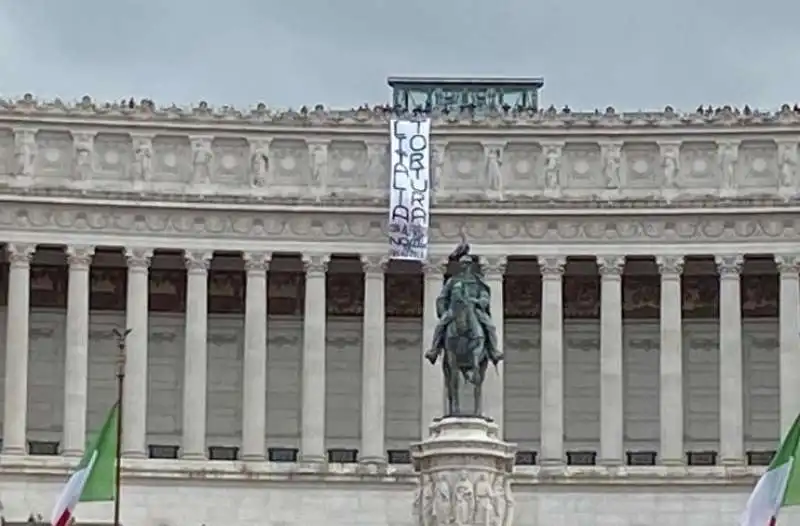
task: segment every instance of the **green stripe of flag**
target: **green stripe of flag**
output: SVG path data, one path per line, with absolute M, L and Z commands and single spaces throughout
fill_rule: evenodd
M 112 407 L 104 424 L 98 433 L 90 440 L 78 469 L 89 468 L 88 476 L 80 497 L 80 502 L 107 501 L 113 501 L 115 497 L 116 466 L 118 405 L 118 403 Z

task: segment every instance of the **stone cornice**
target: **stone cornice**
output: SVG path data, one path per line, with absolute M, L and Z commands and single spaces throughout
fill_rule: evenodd
M 391 465 L 381 469 L 356 464 L 251 463 L 235 461 L 191 461 L 146 459 L 142 460 L 123 459 L 123 479 L 128 480 L 204 481 L 213 483 L 228 482 L 294 483 L 396 485 L 414 487 L 418 478 L 410 465 Z M 600 466 L 544 468 L 536 466 L 517 466 L 514 470 L 514 483 L 517 487 L 534 486 L 694 486 L 751 486 L 764 471 L 764 467 L 667 467 L 661 466 L 608 468 Z M 64 479 L 77 467 L 78 460 L 61 457 L 4 457 L 0 462 L 0 475 L 7 477 L 19 476 Z
M 111 206 L 125 208 L 183 209 L 200 210 L 346 214 L 351 213 L 388 214 L 388 200 L 380 199 L 365 200 L 359 199 L 326 198 L 292 199 L 217 195 L 211 200 L 201 195 L 173 194 L 142 194 L 133 199 L 130 194 L 118 192 L 30 189 L 25 191 L 12 189 L 0 194 L 0 203 L 19 204 L 48 204 L 90 207 L 97 206 Z M 439 203 L 431 207 L 432 214 L 438 216 L 468 215 L 475 216 L 531 216 L 535 217 L 572 216 L 649 216 L 653 214 L 672 216 L 692 214 L 715 215 L 729 215 L 733 214 L 756 215 L 782 213 L 800 213 L 800 200 L 789 202 L 777 199 L 754 200 L 696 200 L 657 204 L 652 201 L 628 202 L 622 207 L 619 203 L 587 202 L 467 202 L 459 201 Z
M 217 205 L 156 207 L 100 201 L 92 204 L 44 203 L 4 203 L 0 210 L 0 240 L 9 243 L 70 244 L 194 250 L 263 250 L 266 245 L 273 252 L 306 252 L 310 242 L 321 251 L 384 255 L 388 249 L 385 209 L 291 208 L 250 207 L 243 209 Z M 483 256 L 548 254 L 553 256 L 684 255 L 716 253 L 721 254 L 761 253 L 794 254 L 800 240 L 800 213 L 796 210 L 754 212 L 733 209 L 724 214 L 714 210 L 666 214 L 643 211 L 620 213 L 607 211 L 598 215 L 502 213 L 482 215 L 457 210 L 433 214 L 430 258 L 448 255 L 464 232 L 477 252 Z

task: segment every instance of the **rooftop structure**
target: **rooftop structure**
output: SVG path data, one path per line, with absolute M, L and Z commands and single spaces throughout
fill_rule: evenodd
M 486 110 L 512 109 L 537 111 L 538 107 L 538 93 L 545 83 L 542 77 L 500 77 L 456 78 L 434 77 L 390 77 L 387 82 L 393 91 L 392 99 L 395 109 L 407 111 L 429 111 L 438 110 L 446 112 L 468 109 L 478 112 Z

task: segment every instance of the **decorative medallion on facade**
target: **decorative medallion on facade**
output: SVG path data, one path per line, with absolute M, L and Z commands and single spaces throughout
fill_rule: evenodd
M 192 199 L 210 201 L 334 204 L 368 206 L 389 202 L 388 168 L 390 164 L 388 129 L 394 114 L 386 108 L 344 110 L 276 111 L 261 105 L 247 112 L 227 107 L 216 109 L 203 103 L 193 108 L 158 108 L 149 101 L 138 105 L 97 104 L 87 97 L 79 105 L 39 101 L 28 95 L 17 101 L 0 100 L 0 181 L 8 193 L 44 194 L 56 190 L 72 197 L 126 195 L 170 201 Z M 618 113 L 612 108 L 596 113 L 510 108 L 473 112 L 468 105 L 456 111 L 431 110 L 430 199 L 435 206 L 583 208 L 600 204 L 642 208 L 759 202 L 794 203 L 800 191 L 797 166 L 800 137 L 800 114 L 785 106 L 777 114 L 729 109 L 680 114 L 667 107 L 664 112 Z M 197 134 L 197 124 L 203 125 L 203 135 Z

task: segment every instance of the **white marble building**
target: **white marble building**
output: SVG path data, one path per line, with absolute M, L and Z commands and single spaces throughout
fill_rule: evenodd
M 49 510 L 64 478 L 77 462 L 88 430 L 97 429 L 115 396 L 115 327 L 134 329 L 128 340 L 124 422 L 123 522 L 131 526 L 163 524 L 409 525 L 413 479 L 406 452 L 443 408 L 440 372 L 421 360 L 436 321 L 431 305 L 442 283 L 442 263 L 463 230 L 485 262 L 506 361 L 487 381 L 485 407 L 520 450 L 516 472 L 516 524 L 561 523 L 617 525 L 726 524 L 734 521 L 780 434 L 800 411 L 800 286 L 800 215 L 798 209 L 800 114 L 741 115 L 724 109 L 713 115 L 639 114 L 554 114 L 435 117 L 433 125 L 435 188 L 431 261 L 424 267 L 385 261 L 388 171 L 388 116 L 372 111 L 277 113 L 262 107 L 243 113 L 231 109 L 100 106 L 87 99 L 75 106 L 25 100 L 0 102 L 0 240 L 5 247 L 0 276 L 0 395 L 3 399 L 0 495 L 6 517 L 15 520 Z M 110 521 L 110 507 L 98 504 L 80 507 L 80 518 Z M 314 181 L 308 150 L 323 152 Z

